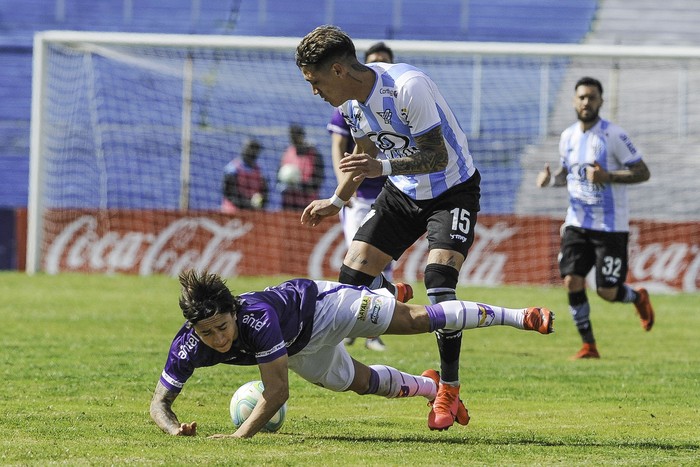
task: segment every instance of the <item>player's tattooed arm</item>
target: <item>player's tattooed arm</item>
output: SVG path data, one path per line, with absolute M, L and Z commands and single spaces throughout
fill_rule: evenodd
M 179 393 L 170 391 L 159 381 L 154 392 L 150 408 L 150 414 L 157 426 L 167 434 L 185 436 L 194 436 L 196 433 L 196 422 L 186 423 L 180 423 L 176 415 L 172 410 L 172 405 Z
M 620 183 L 629 184 L 640 183 L 646 181 L 650 178 L 650 171 L 644 161 L 639 161 L 622 170 L 609 172 L 609 183 Z
M 448 156 L 440 126 L 437 127 L 415 138 L 418 152 L 411 156 L 391 160 L 392 175 L 399 174 L 405 175 L 410 174 L 425 174 L 443 170 L 447 167 L 448 161 Z
M 612 171 L 607 171 L 601 167 L 596 161 L 593 165 L 586 168 L 586 173 L 588 181 L 599 184 L 613 183 L 628 184 L 633 184 L 643 182 L 650 178 L 650 173 L 648 168 L 644 162 L 640 160 L 624 169 Z

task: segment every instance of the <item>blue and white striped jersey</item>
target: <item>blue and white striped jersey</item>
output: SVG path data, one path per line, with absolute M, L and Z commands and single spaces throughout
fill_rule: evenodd
M 567 187 L 570 199 L 565 224 L 593 230 L 609 232 L 629 232 L 629 211 L 626 185 L 615 183 L 600 186 L 587 181 L 586 176 L 586 167 L 592 166 L 596 162 L 607 171 L 620 170 L 643 159 L 623 129 L 607 120 L 600 119 L 589 131 L 583 132 L 578 121 L 562 132 L 559 147 L 562 166 L 567 170 Z
M 418 151 L 415 138 L 440 125 L 448 154 L 448 164 L 445 170 L 428 174 L 410 175 L 393 175 L 389 177 L 393 184 L 412 199 L 422 200 L 435 198 L 448 189 L 469 179 L 476 171 L 468 146 L 467 138 L 455 116 L 433 81 L 419 69 L 407 64 L 372 63 L 368 65 L 377 75 L 374 87 L 365 103 L 354 100 L 345 102 L 340 108 L 350 127 L 354 137 L 368 136 L 388 158 L 409 157 Z

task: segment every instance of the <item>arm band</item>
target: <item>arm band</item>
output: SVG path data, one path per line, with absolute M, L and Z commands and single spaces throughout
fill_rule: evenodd
M 332 197 L 330 199 L 330 203 L 340 209 L 342 209 L 346 202 L 344 201 L 334 193 Z
M 392 166 L 391 168 L 390 160 L 387 159 L 383 159 L 380 161 L 382 165 L 382 176 L 387 176 L 391 175 L 392 171 Z

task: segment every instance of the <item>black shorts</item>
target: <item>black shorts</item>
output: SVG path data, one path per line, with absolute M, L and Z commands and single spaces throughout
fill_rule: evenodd
M 429 200 L 413 200 L 394 186 L 391 182 L 387 182 L 355 236 L 354 240 L 365 242 L 397 259 L 427 231 L 429 249 L 445 249 L 460 252 L 466 259 L 468 251 L 474 240 L 474 230 L 477 220 L 477 214 L 480 208 L 480 176 L 477 170 L 470 179 L 449 189 L 437 197 Z
M 625 282 L 628 269 L 628 232 L 605 232 L 585 229 L 571 226 L 567 226 L 562 234 L 559 264 L 560 273 L 562 278 L 568 275 L 586 276 L 594 265 L 596 269 L 596 283 L 597 287 L 611 288 L 621 285 Z

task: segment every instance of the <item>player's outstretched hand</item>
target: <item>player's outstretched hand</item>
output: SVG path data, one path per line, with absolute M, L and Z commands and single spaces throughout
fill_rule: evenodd
M 366 177 L 372 178 L 382 176 L 382 165 L 380 161 L 367 154 L 362 153 L 358 154 L 350 154 L 342 158 L 338 166 L 342 173 L 355 172 L 359 174 L 353 177 L 353 181 L 360 181 Z
M 195 436 L 196 434 L 197 423 L 193 421 L 194 422 L 188 423 L 181 423 L 180 427 L 177 433 L 175 434 L 178 436 Z
M 545 163 L 544 169 L 538 173 L 536 183 L 539 188 L 549 185 L 551 178 L 551 173 L 549 164 Z
M 331 204 L 329 199 L 325 199 L 321 200 L 313 200 L 304 210 L 301 217 L 301 224 L 307 224 L 314 227 L 320 223 L 324 218 L 335 215 L 339 212 L 339 208 L 332 204 Z

